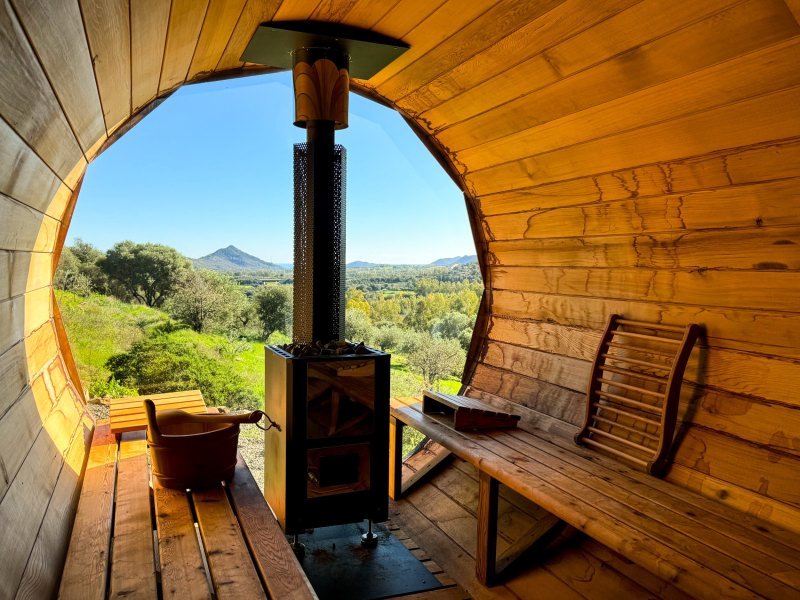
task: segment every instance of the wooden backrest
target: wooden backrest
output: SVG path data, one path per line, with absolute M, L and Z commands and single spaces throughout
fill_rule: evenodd
M 593 447 L 644 468 L 653 475 L 661 476 L 665 474 L 674 437 L 682 379 L 689 356 L 699 333 L 699 325 L 693 324 L 682 327 L 630 320 L 611 314 L 594 360 L 587 392 L 586 416 L 582 429 L 574 436 L 577 444 Z

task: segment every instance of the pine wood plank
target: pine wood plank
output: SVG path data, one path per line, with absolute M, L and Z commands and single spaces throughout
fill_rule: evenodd
M 712 543 L 719 549 L 734 556 L 745 556 L 752 551 L 756 562 L 768 573 L 782 570 L 785 576 L 793 568 L 795 550 L 783 544 L 763 522 L 743 522 L 740 514 L 734 511 L 708 510 L 708 503 L 698 502 L 696 498 L 687 501 L 687 492 L 682 493 L 668 485 L 659 485 L 644 478 L 633 478 L 629 469 L 618 468 L 608 461 L 596 460 L 589 451 L 575 453 L 567 440 L 548 438 L 545 443 L 540 443 L 538 431 L 535 436 L 522 432 L 514 437 L 528 444 L 552 464 L 567 463 L 571 467 L 560 466 L 564 472 L 571 471 L 574 476 L 592 482 L 594 477 L 607 478 L 603 481 L 613 481 L 621 476 L 625 477 L 626 485 L 623 495 L 604 484 L 599 484 L 598 489 L 617 496 L 632 506 L 639 506 L 643 501 L 664 508 L 659 520 L 700 536 L 700 541 Z M 524 446 L 511 443 L 512 447 L 528 451 Z M 579 470 L 570 471 L 573 466 Z
M 106 134 L 99 97 L 79 7 L 77 3 L 62 3 L 50 4 L 37 0 L 13 0 L 14 9 L 32 44 L 84 153 L 91 155 L 105 138 Z M 60 35 L 52 34 L 57 29 Z
M 131 104 L 134 112 L 140 109 L 156 98 L 158 91 L 170 12 L 171 0 L 131 0 L 130 10 L 131 28 Z
M 0 320 L 4 325 L 0 332 L 0 356 L 16 343 L 25 337 L 25 312 L 26 294 L 15 298 L 0 301 Z M 35 303 L 31 301 L 30 304 L 39 308 L 37 314 L 42 313 L 42 305 L 47 306 L 47 298 L 44 303 L 40 302 Z M 31 295 L 37 292 L 30 292 Z M 45 288 L 44 293 L 48 292 Z M 42 290 L 38 291 L 41 295 Z
M 546 152 L 674 118 L 690 113 L 735 102 L 762 94 L 776 91 L 800 84 L 800 76 L 793 67 L 800 59 L 800 40 L 795 37 L 788 40 L 682 77 L 678 80 L 666 82 L 579 112 L 572 113 L 512 135 L 458 153 L 458 160 L 476 170 L 515 159 Z
M 52 267 L 50 255 L 43 252 L 27 252 L 0 250 L 0 297 L 0 301 L 21 296 L 26 293 L 49 287 Z
M 320 3 L 320 0 L 283 0 L 274 17 L 274 21 L 301 20 L 306 20 L 310 19 L 315 10 Z
M 408 33 L 442 6 L 446 0 L 405 0 L 394 4 L 378 21 L 373 23 L 370 28 L 377 32 L 387 35 L 396 39 L 404 40 Z M 364 5 L 369 4 L 363 0 L 358 5 Z M 354 16 L 351 12 L 348 16 L 348 21 Z
M 791 178 L 800 176 L 800 144 L 795 139 L 782 143 L 775 142 L 754 146 L 717 151 L 712 154 L 658 164 L 645 165 L 628 169 L 486 196 L 479 199 L 480 209 L 484 215 L 491 215 L 636 198 L 646 198 L 676 193 L 718 189 L 723 187 Z
M 112 525 L 113 506 L 115 493 L 117 443 L 107 424 L 96 427 L 89 455 L 67 556 L 60 585 L 59 598 L 73 598 L 78 599 L 105 598 Z
M 587 5 L 579 0 L 566 0 L 540 16 L 531 20 L 480 52 L 472 56 L 396 101 L 398 106 L 413 115 L 430 109 L 469 90 L 494 76 L 518 65 L 564 39 L 591 28 L 634 4 L 638 0 L 621 0 Z
M 675 464 L 665 482 L 635 470 L 615 460 L 576 446 L 571 439 L 559 434 L 552 434 L 537 428 L 530 431 L 543 440 L 558 449 L 557 456 L 568 461 L 586 459 L 593 461 L 593 471 L 619 473 L 628 478 L 633 489 L 646 498 L 653 498 L 656 502 L 675 507 L 679 511 L 690 511 L 689 516 L 717 524 L 724 522 L 738 525 L 724 525 L 726 531 L 770 554 L 780 557 L 791 557 L 795 550 L 800 549 L 800 542 L 792 530 L 784 525 L 768 523 L 765 519 L 770 516 L 766 509 L 761 515 L 727 506 L 716 500 L 725 500 L 724 495 L 715 496 L 715 500 L 711 500 L 689 490 L 669 483 L 672 475 L 678 472 L 684 473 L 690 470 Z M 762 497 L 760 504 L 763 508 L 768 504 L 787 509 L 791 508 Z M 508 402 L 498 399 L 501 406 L 507 406 Z
M 159 86 L 159 93 L 164 93 L 174 89 L 186 80 L 189 69 L 199 38 L 209 5 L 209 0 L 173 0 L 170 12 L 170 17 L 160 81 Z
M 0 504 L 0 547 L 13 548 L 14 552 L 5 552 L 0 567 L 0 597 L 14 597 L 20 583 L 45 516 L 75 429 L 81 417 L 71 402 L 62 398 L 50 412 L 42 416 L 44 425 L 32 445 L 30 450 Z
M 561 422 L 566 427 L 574 428 L 580 423 L 585 411 L 585 391 L 577 391 L 495 367 L 481 362 L 477 367 L 470 385 L 478 390 L 497 396 L 510 399 L 517 405 L 535 411 L 533 422 L 545 420 L 552 426 L 558 426 Z M 577 432 L 571 429 L 563 429 L 566 436 Z M 554 424 L 551 419 L 559 422 Z
M 48 394 L 41 391 L 43 384 L 41 376 L 36 383 L 36 394 L 32 386 L 27 388 L 16 401 L 0 419 L 0 456 L 2 456 L 2 476 L 0 480 L 0 501 L 5 496 L 22 465 L 42 427 L 43 420 L 50 411 L 52 406 Z
M 605 315 L 615 313 L 642 320 L 659 321 L 678 323 L 700 322 L 706 327 L 709 343 L 721 347 L 761 352 L 780 356 L 799 357 L 800 339 L 797 314 L 779 313 L 759 310 L 723 309 L 705 306 L 687 306 L 657 302 L 630 301 L 611 298 L 600 298 L 495 290 L 493 294 L 494 314 L 526 319 L 548 321 L 559 324 L 596 329 L 601 328 Z
M 85 163 L 81 149 L 54 94 L 38 60 L 26 37 L 24 32 L 11 7 L 6 2 L 0 8 L 0 53 L 4 58 L 2 76 L 0 80 L 0 116 L 63 180 L 70 180 L 73 176 L 72 171 L 79 162 Z
M 140 430 L 147 428 L 147 420 L 143 404 L 145 399 L 149 399 L 153 401 L 157 409 L 163 410 L 170 409 L 179 409 L 194 414 L 203 414 L 208 412 L 201 393 L 198 389 L 185 392 L 147 395 L 140 397 L 126 397 L 112 400 L 109 409 L 109 413 L 112 433 L 119 434 L 124 432 Z
M 165 488 L 155 479 L 153 483 L 156 522 L 158 534 L 159 556 L 161 571 L 161 588 L 164 599 L 178 599 L 188 597 L 200 599 L 212 597 L 207 581 L 201 550 L 198 543 L 189 497 L 184 491 Z
M 422 117 L 442 125 L 457 123 L 440 134 L 441 142 L 453 150 L 461 150 L 511 134 L 682 76 L 798 34 L 798 25 L 788 18 L 788 12 L 780 0 L 756 0 L 740 3 L 723 0 L 693 5 L 687 2 L 676 2 L 668 12 L 654 0 L 636 5 L 581 35 L 576 36 L 513 69 L 426 113 Z M 674 48 L 681 48 L 680 60 L 675 59 Z M 487 125 L 490 118 L 495 124 L 494 131 Z M 491 90 L 492 100 L 487 99 L 487 90 Z
M 187 75 L 187 80 L 192 80 L 205 74 L 213 72 L 241 15 L 247 0 L 210 0 L 207 12 Z
M 450 457 L 450 452 L 445 448 L 430 439 L 422 449 L 406 459 L 403 463 L 401 487 L 403 493 L 405 493 L 423 480 L 430 473 L 446 460 Z
M 528 456 L 538 465 L 543 465 L 565 475 L 563 482 L 567 487 L 573 482 L 586 485 L 599 494 L 594 506 L 622 507 L 645 514 L 646 518 L 636 526 L 644 532 L 645 520 L 660 525 L 652 529 L 662 539 L 669 539 L 675 549 L 685 548 L 695 556 L 705 555 L 709 561 L 703 563 L 716 569 L 713 565 L 716 559 L 721 569 L 727 563 L 731 570 L 722 574 L 737 573 L 746 583 L 750 577 L 756 586 L 754 590 L 766 590 L 772 583 L 760 575 L 766 575 L 793 587 L 800 582 L 800 573 L 795 565 L 794 554 L 785 549 L 778 551 L 779 545 L 772 543 L 767 554 L 757 548 L 750 532 L 742 531 L 738 540 L 731 533 L 738 523 L 725 520 L 714 520 L 706 513 L 706 521 L 685 513 L 685 507 L 673 502 L 671 497 L 661 498 L 651 487 L 645 497 L 629 493 L 631 485 L 627 480 L 617 481 L 609 470 L 601 476 L 593 462 L 565 459 L 563 455 L 523 432 L 504 432 L 490 435 L 493 441 L 489 448 L 509 448 L 511 457 Z M 734 568 L 728 557 L 748 568 Z M 606 503 L 603 497 L 610 498 L 619 503 Z M 658 507 L 666 505 L 675 510 L 665 510 Z M 556 477 L 551 475 L 549 481 L 554 482 Z M 703 545 L 709 546 L 709 550 L 703 551 Z M 635 524 L 635 519 L 627 519 L 630 523 Z M 537 474 L 539 466 L 533 466 Z
M 584 597 L 588 599 L 600 599 L 624 596 L 643 598 L 649 596 L 646 590 L 636 582 L 618 573 L 588 552 L 561 552 L 547 562 L 547 569 Z
M 270 597 L 295 600 L 316 598 L 316 595 L 295 556 L 241 455 L 237 455 L 237 465 L 234 477 L 229 487 L 231 502 L 235 509 L 246 542 L 254 560 L 255 565 L 267 587 Z
M 602 568 L 612 570 L 622 574 L 646 589 L 651 594 L 658 598 L 670 600 L 690 600 L 689 596 L 648 572 L 640 568 L 623 557 L 588 537 L 582 542 L 581 547 L 585 555 L 598 559 L 603 563 Z
M 800 2 L 797 0 L 785 0 L 787 6 L 794 16 L 796 21 L 800 24 Z
M 92 440 L 93 424 L 90 418 L 85 415 L 77 427 L 60 473 L 51 499 L 21 581 L 16 593 L 16 598 L 33 600 L 55 596 L 61 576 L 61 571 L 67 552 L 73 518 L 78 504 L 85 467 Z
M 7 225 L 0 233 L 0 249 L 7 250 L 18 250 L 40 252 L 51 252 L 55 245 L 59 224 L 56 220 L 26 205 L 11 199 L 0 193 L 0 221 Z
M 584 459 L 592 461 L 592 471 L 602 473 L 606 470 L 623 475 L 627 478 L 632 489 L 644 497 L 673 508 L 701 521 L 716 524 L 723 522 L 737 524 L 724 526 L 725 530 L 760 549 L 777 557 L 789 557 L 800 548 L 800 540 L 790 531 L 797 531 L 796 509 L 748 491 L 731 484 L 725 483 L 674 463 L 667 479 L 683 485 L 685 489 L 652 477 L 616 461 L 575 445 L 572 440 L 576 427 L 566 432 L 552 432 L 541 426 L 537 419 L 526 418 L 526 409 L 497 396 L 481 394 L 482 399 L 506 410 L 516 410 L 530 427 L 529 431 L 553 446 L 558 448 L 556 455 L 564 460 L 578 464 Z M 729 507 L 718 501 L 726 502 L 730 498 L 734 500 Z M 702 493 L 714 500 L 710 500 L 690 490 Z M 775 526 L 766 521 L 771 520 Z
M 217 72 L 238 68 L 243 64 L 240 59 L 243 52 L 257 28 L 263 22 L 271 22 L 282 0 L 248 0 L 239 18 L 223 53 L 216 67 Z
M 444 468 L 430 483 L 435 486 L 477 518 L 479 513 L 480 492 L 479 477 L 480 472 L 476 470 L 471 474 L 464 468 L 472 466 L 458 459 L 452 462 L 455 468 Z M 497 533 L 506 543 L 505 552 L 509 551 L 514 544 L 524 538 L 528 531 L 536 527 L 537 519 L 511 502 L 507 497 L 510 491 L 504 486 L 499 489 L 497 508 Z
M 481 471 L 479 475 L 479 486 L 477 516 L 476 569 L 476 578 L 485 585 L 491 585 L 494 581 L 496 574 L 496 556 L 499 482 L 487 474 Z
M 62 184 L 57 174 L 52 171 L 49 167 L 4 120 L 0 118 L 0 168 L 0 192 L 42 212 L 47 211 L 52 197 Z
M 220 487 L 192 493 L 195 510 L 207 555 L 213 583 L 217 598 L 266 598 L 257 573 L 254 567 L 241 531 L 224 490 Z
M 673 465 L 666 478 L 670 482 L 683 486 L 727 507 L 732 507 L 744 514 L 768 521 L 789 531 L 800 532 L 800 510 L 792 506 L 775 501 L 762 495 L 677 464 Z
M 15 404 L 22 393 L 28 385 L 28 375 L 25 363 L 26 358 L 24 341 L 22 340 L 0 355 L 0 377 L 4 383 L 0 391 L 0 415 L 4 415 Z
M 473 172 L 467 177 L 476 194 L 484 194 L 610 171 L 631 166 L 631 162 L 643 164 L 672 160 L 676 158 L 703 154 L 727 147 L 745 146 L 798 135 L 800 131 L 798 112 L 800 88 L 794 87 L 785 90 L 679 118 L 601 139 L 580 144 Z M 703 136 L 690 136 L 699 131 L 705 132 Z M 661 142 L 655 146 L 650 142 L 657 138 Z
M 693 359 L 688 363 L 684 379 L 705 386 L 709 386 L 740 395 L 744 394 L 783 403 L 793 407 L 800 408 L 795 392 L 800 386 L 800 365 L 796 361 L 782 360 L 773 356 L 739 352 L 713 347 L 695 349 Z M 562 326 L 544 322 L 496 317 L 492 319 L 488 335 L 489 339 L 538 350 L 585 360 L 593 360 L 602 332 Z M 691 392 L 694 397 L 703 391 L 692 387 Z M 732 410 L 742 410 L 740 405 Z
M 425 59 L 426 55 L 435 47 L 497 4 L 498 0 L 487 0 L 483 2 L 471 2 L 466 4 L 455 0 L 448 0 L 411 30 L 407 34 L 403 40 L 410 45 L 410 49 L 369 80 L 368 85 L 373 88 L 378 87 L 386 81 L 416 61 Z
M 149 475 L 146 452 L 147 443 L 144 432 L 125 433 L 121 436 L 118 464 L 118 476 L 114 530 L 114 539 L 109 596 L 113 598 L 157 598 L 153 544 L 153 525 L 151 521 Z
M 376 85 L 377 91 L 385 97 L 394 98 L 402 97 L 472 57 L 481 53 L 491 46 L 519 29 L 521 25 L 541 17 L 562 3 L 564 0 L 544 0 L 537 2 L 531 2 L 524 0 L 509 0 L 509 1 L 491 6 L 476 19 L 465 24 L 461 29 L 426 52 L 423 60 L 417 60 Z
M 734 271 L 721 271 L 689 272 L 640 269 L 605 269 L 555 268 L 527 269 L 519 267 L 492 267 L 492 282 L 496 289 L 635 300 L 647 299 L 651 301 L 756 310 L 795 311 L 796 299 L 792 292 L 800 283 L 797 272 L 753 271 L 743 278 L 741 273 Z
M 507 599 L 518 598 L 502 584 L 489 589 L 478 582 L 475 575 L 474 545 L 463 547 L 458 541 L 461 536 L 457 535 L 455 539 L 438 527 L 436 521 L 430 518 L 428 500 L 432 494 L 437 498 L 443 498 L 447 504 L 447 497 L 431 485 L 426 485 L 409 494 L 407 498 L 396 503 L 397 511 L 396 519 L 411 538 L 417 541 L 430 554 L 436 557 L 437 562 L 474 598 L 479 599 L 502 598 Z M 471 530 L 473 541 L 476 524 L 474 516 L 464 516 L 463 521 L 454 525 L 462 530 L 468 538 Z M 419 495 L 424 489 L 428 493 Z
M 558 238 L 668 232 L 682 232 L 687 230 L 797 225 L 798 217 L 793 209 L 800 194 L 800 179 L 793 178 L 777 182 L 724 188 L 678 195 L 612 202 L 487 217 L 485 221 L 489 238 L 496 241 L 524 239 Z M 768 261 L 758 261 L 748 266 L 756 269 L 760 263 L 769 268 Z M 659 266 L 654 259 L 648 266 Z
M 650 267 L 676 269 L 722 268 L 748 270 L 800 270 L 800 228 L 789 226 L 773 228 L 750 228 L 740 229 L 641 235 L 603 236 L 588 238 L 539 238 L 491 242 L 488 246 L 490 263 L 507 266 L 621 267 Z
M 107 131 L 110 135 L 131 115 L 131 41 L 130 0 L 80 0 L 85 29 L 88 40 Z

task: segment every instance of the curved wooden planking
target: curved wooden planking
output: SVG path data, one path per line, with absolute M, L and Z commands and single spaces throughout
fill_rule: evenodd
M 31 597 L 53 591 L 63 554 L 51 547 L 67 533 L 84 460 L 87 424 L 71 357 L 50 289 L 54 264 L 63 243 L 85 165 L 183 82 L 265 71 L 238 61 L 257 24 L 275 18 L 315 19 L 346 23 L 404 39 L 412 49 L 369 81 L 353 81 L 353 89 L 401 111 L 465 192 L 487 290 L 464 381 L 477 396 L 507 398 L 550 431 L 568 434 L 581 413 L 588 361 L 608 313 L 673 324 L 701 323 L 706 333 L 687 374 L 682 411 L 687 421 L 669 480 L 789 527 L 800 514 L 798 468 L 800 407 L 795 390 L 800 382 L 800 101 L 800 26 L 797 0 L 675 0 L 667 9 L 661 0 L 544 1 L 300 0 L 77 0 L 54 9 L 41 0 L 8 0 L 0 6 L 0 376 L 0 518 L 21 542 L 18 553 L 0 565 L 3 594 Z

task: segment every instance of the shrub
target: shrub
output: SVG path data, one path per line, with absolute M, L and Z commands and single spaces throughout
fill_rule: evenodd
M 222 405 L 235 409 L 256 409 L 260 399 L 247 387 L 247 382 L 227 365 L 218 352 L 212 351 L 188 340 L 171 337 L 167 335 L 159 335 L 134 343 L 129 351 L 111 357 L 106 364 L 113 376 L 124 385 L 138 388 L 140 394 L 161 393 L 194 389 L 200 389 L 209 404 Z
M 106 381 L 100 380 L 96 380 L 91 383 L 88 390 L 90 398 L 116 398 L 132 396 L 138 396 L 138 390 L 121 385 L 114 377 L 112 377 Z

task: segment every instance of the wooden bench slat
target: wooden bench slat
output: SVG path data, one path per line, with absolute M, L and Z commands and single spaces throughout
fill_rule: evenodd
M 191 598 L 199 600 L 212 598 L 197 536 L 192 512 L 188 496 L 184 491 L 167 489 L 154 480 L 154 492 L 155 512 L 158 535 L 162 593 L 164 600 L 180 600 L 184 598 Z
M 164 404 L 168 404 L 169 408 L 185 410 L 196 407 L 200 407 L 205 408 L 205 405 L 200 400 L 194 399 L 189 399 L 168 403 L 162 403 L 156 407 L 161 407 L 163 410 Z M 142 405 L 136 405 L 138 406 L 126 407 L 120 407 L 110 411 L 109 415 L 114 415 L 116 420 L 131 415 L 138 415 L 142 409 Z
M 143 402 L 146 398 L 152 400 L 158 409 L 178 408 L 194 414 L 201 414 L 206 412 L 206 406 L 200 390 L 187 390 L 189 391 L 113 399 L 109 407 L 109 413 L 111 432 L 115 434 L 146 429 L 147 421 Z
M 754 598 L 759 596 L 745 587 L 724 577 L 700 563 L 645 535 L 625 522 L 604 513 L 599 509 L 570 494 L 563 491 L 546 480 L 528 473 L 524 469 L 488 450 L 462 434 L 456 432 L 410 408 L 404 407 L 395 411 L 403 416 L 404 421 L 444 444 L 457 455 L 540 505 L 547 510 L 611 548 L 627 557 L 636 556 L 636 561 L 647 569 L 693 595 L 704 597 L 715 597 L 721 595 L 738 598 Z
M 122 434 L 119 453 L 116 508 L 114 523 L 113 553 L 110 586 L 110 597 L 153 599 L 157 598 L 150 497 L 149 475 L 146 451 L 147 445 L 144 431 Z
M 196 513 L 211 572 L 212 581 L 218 599 L 266 598 L 265 594 L 243 538 L 240 528 L 224 490 L 220 487 L 192 493 Z
M 242 456 L 238 453 L 235 475 L 229 487 L 230 497 L 242 526 L 242 532 L 261 576 L 266 585 L 271 598 L 280 598 L 290 600 L 316 599 L 317 597 L 312 588 L 293 552 L 286 542 L 285 537 L 250 472 Z
M 117 442 L 107 423 L 97 425 L 92 442 L 68 551 L 60 585 L 59 597 L 68 600 L 104 600 L 106 592 L 110 541 L 111 537 L 116 475 Z
M 112 405 L 124 406 L 127 405 L 141 405 L 145 399 L 150 399 L 157 405 L 162 402 L 168 402 L 182 398 L 202 398 L 202 394 L 200 390 L 186 390 L 184 391 L 174 392 L 117 398 L 112 400 Z
M 612 459 L 576 446 L 570 437 L 553 433 L 537 427 L 528 432 L 551 445 L 547 448 L 556 451 L 558 456 L 567 462 L 582 465 L 584 460 L 591 461 L 594 472 L 600 471 L 611 477 L 620 474 L 625 476 L 627 484 L 640 495 L 660 505 L 687 513 L 705 524 L 710 523 L 742 542 L 754 545 L 764 552 L 792 565 L 800 549 L 800 535 L 786 530 L 724 504 L 702 496 L 689 490 L 651 476 Z M 511 402 L 495 397 L 491 401 L 509 410 L 515 410 Z
M 547 445 L 537 441 L 535 436 L 522 432 L 517 436 L 496 434 L 491 437 L 513 453 L 518 452 L 531 457 L 531 462 L 540 464 L 567 477 L 566 486 L 571 481 L 578 485 L 590 488 L 593 493 L 584 498 L 597 506 L 605 506 L 601 495 L 611 498 L 633 511 L 633 517 L 625 516 L 626 522 L 639 522 L 643 531 L 664 539 L 677 550 L 695 548 L 693 555 L 705 555 L 706 565 L 719 567 L 723 575 L 736 577 L 737 572 L 743 577 L 749 575 L 765 587 L 771 583 L 751 571 L 750 566 L 771 578 L 782 581 L 790 586 L 800 580 L 800 570 L 797 565 L 784 564 L 744 543 L 739 542 L 716 530 L 712 529 L 680 512 L 662 508 L 663 513 L 654 514 L 652 497 L 645 498 L 630 492 L 625 481 L 620 481 L 618 477 L 610 482 L 595 473 L 593 462 L 576 467 L 548 452 Z M 723 554 L 733 558 L 737 563 L 731 563 Z M 790 594 L 791 590 L 777 589 Z M 637 512 L 648 516 L 640 518 Z M 673 530 L 662 529 L 661 524 Z M 552 482 L 556 477 L 548 475 Z
M 715 532 L 704 527 L 678 513 L 666 514 L 663 523 L 652 509 L 653 505 L 649 499 L 637 497 L 618 483 L 610 483 L 595 475 L 589 470 L 575 468 L 546 452 L 545 444 L 529 445 L 516 437 L 499 431 L 479 438 L 482 446 L 508 459 L 532 475 L 543 478 L 566 493 L 571 494 L 605 513 L 630 525 L 649 537 L 693 559 L 701 560 L 704 566 L 758 593 L 768 592 L 772 597 L 784 597 L 792 594 L 791 579 L 793 572 L 795 579 L 800 573 L 796 567 L 776 563 L 773 559 L 725 537 L 715 536 Z M 713 539 L 718 544 L 712 545 L 706 541 Z M 761 570 L 755 570 L 753 563 Z M 788 575 L 790 582 L 785 582 Z

